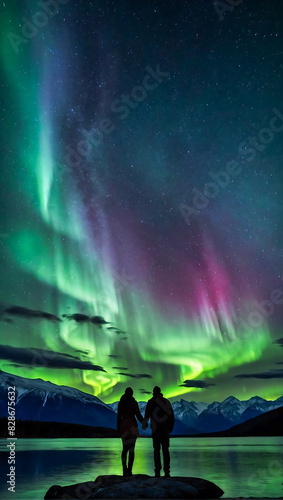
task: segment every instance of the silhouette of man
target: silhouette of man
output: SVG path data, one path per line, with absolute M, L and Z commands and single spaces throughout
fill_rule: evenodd
M 169 435 L 172 431 L 174 426 L 174 414 L 172 406 L 169 400 L 164 398 L 160 388 L 161 387 L 155 386 L 153 390 L 153 397 L 148 401 L 145 412 L 145 418 L 141 427 L 145 430 L 148 424 L 150 418 L 151 424 L 154 453 L 155 477 L 160 477 L 161 463 L 160 448 L 162 447 L 164 471 L 165 473 L 165 477 L 170 477 L 170 464 L 169 441 Z
M 118 405 L 117 420 L 117 429 L 122 440 L 123 446 L 121 457 L 123 470 L 123 476 L 132 476 L 132 469 L 134 461 L 134 452 L 136 440 L 139 434 L 136 416 L 141 423 L 144 420 L 140 412 L 137 402 L 133 396 L 133 389 L 129 386 L 125 391 L 120 400 Z M 127 454 L 128 456 L 128 466 L 127 463 Z

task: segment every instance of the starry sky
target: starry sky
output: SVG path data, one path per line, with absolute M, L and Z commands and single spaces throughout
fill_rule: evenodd
M 157 1 L 132 0 L 58 1 L 11 0 L 0 3 L 1 43 L 1 224 L 0 369 L 6 372 L 74 387 L 99 397 L 105 402 L 116 401 L 130 384 L 138 400 L 146 400 L 157 383 L 167 398 L 212 402 L 232 395 L 244 400 L 255 395 L 271 400 L 282 396 L 283 361 L 282 156 L 283 121 L 282 68 L 283 63 L 282 2 L 271 0 L 213 2 L 209 0 Z

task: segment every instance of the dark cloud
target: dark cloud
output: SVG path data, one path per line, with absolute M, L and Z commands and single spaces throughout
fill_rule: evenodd
M 114 358 L 120 358 L 122 357 L 118 355 L 114 355 L 110 354 L 112 355 L 108 355 L 109 357 Z
M 279 378 L 283 378 L 283 369 L 272 369 L 266 372 L 263 372 L 251 374 L 239 374 L 234 377 L 235 378 L 241 378 L 239 379 L 250 378 L 268 379 Z M 277 364 L 281 364 L 283 363 L 279 363 Z
M 72 320 L 79 324 L 82 323 L 88 323 L 100 326 L 105 324 L 109 324 L 103 317 L 99 316 L 91 316 L 93 317 L 83 314 L 79 313 L 76 313 L 68 315 L 63 313 L 62 317 L 68 319 L 68 320 Z
M 281 338 L 280 338 L 274 341 L 274 343 L 278 344 L 279 346 L 283 348 L 283 337 Z
M 148 374 L 138 374 L 122 373 L 117 373 L 120 375 L 128 376 L 128 377 L 140 379 L 138 378 L 152 378 L 152 376 Z
M 10 364 L 6 364 L 3 366 L 8 366 L 16 368 L 21 368 L 22 370 L 23 366 L 21 364 L 15 363 L 8 363 Z M 29 370 L 33 368 L 29 366 L 26 366 L 25 369 L 29 369 Z
M 84 323 L 89 322 L 89 319 L 90 317 L 84 314 L 79 313 L 75 313 L 75 314 L 68 315 L 64 314 L 62 316 L 63 318 L 67 318 L 69 320 L 73 320 L 77 323 Z
M 6 323 L 13 323 L 13 320 L 9 318 L 1 318 L 1 322 L 2 321 Z
M 127 370 L 129 369 L 126 367 L 112 367 L 112 369 Z
M 124 331 L 119 329 L 120 328 L 114 327 L 107 327 L 108 330 L 115 331 L 115 333 L 120 334 L 125 334 L 128 333 Z
M 90 318 L 90 322 L 94 324 L 100 325 L 105 324 L 109 324 L 109 322 L 105 321 L 105 319 L 103 317 L 99 316 L 94 316 Z
M 209 388 L 210 386 L 214 386 L 216 385 L 212 383 L 208 383 L 204 381 L 196 380 L 186 380 L 183 382 L 184 383 L 179 385 L 180 387 L 195 388 Z
M 101 366 L 95 365 L 88 361 L 82 361 L 77 357 L 67 354 L 63 354 L 58 352 L 40 349 L 30 348 L 21 348 L 4 345 L 0 345 L 0 358 L 24 365 L 29 365 L 39 367 L 49 368 L 66 369 L 64 368 L 98 371 L 106 372 Z
M 87 351 L 79 350 L 75 350 L 75 352 L 80 353 L 86 355 L 90 354 L 89 353 L 89 351 L 85 350 Z
M 120 338 L 120 340 L 124 341 L 128 339 L 128 337 L 124 337 Z
M 12 306 L 8 308 L 6 308 L 4 312 L 8 315 L 15 316 L 17 316 L 29 319 L 44 319 L 50 321 L 62 322 L 61 321 L 61 319 L 56 316 L 52 314 L 41 311 L 35 310 L 30 309 L 18 306 Z
M 139 389 L 139 393 L 140 392 L 143 394 L 149 394 L 150 396 L 151 392 L 144 389 Z

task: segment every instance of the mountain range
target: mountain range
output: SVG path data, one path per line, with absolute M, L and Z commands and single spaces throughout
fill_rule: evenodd
M 209 436 L 214 437 L 218 437 L 233 436 L 237 437 L 244 436 L 283 436 L 283 405 L 281 407 L 271 410 L 240 424 L 234 426 L 226 430 L 209 434 Z M 208 436 L 205 433 L 204 436 Z
M 73 388 L 58 385 L 38 379 L 28 379 L 6 373 L 0 370 L 0 418 L 7 417 L 7 388 L 10 386 L 15 386 L 17 394 L 16 405 L 16 419 L 46 422 L 58 422 L 116 429 L 117 415 L 110 405 L 105 404 L 98 398 Z M 177 417 L 172 435 L 194 434 L 196 431 L 180 421 Z M 150 428 L 146 431 L 142 431 L 139 425 L 141 435 L 150 435 Z M 146 403 L 141 403 L 145 408 Z
M 46 422 L 59 422 L 104 427 L 115 429 L 117 418 L 115 412 L 98 398 L 73 388 L 58 385 L 38 379 L 28 379 L 10 374 L 0 371 L 0 417 L 7 416 L 7 387 L 11 386 L 15 386 L 17 394 L 16 413 L 16 419 L 41 421 Z
M 38 379 L 29 379 L 6 373 L 0 370 L 0 417 L 7 417 L 7 386 L 15 386 L 17 394 L 16 415 L 17 419 L 47 422 L 59 422 L 116 429 L 118 401 L 107 405 L 98 398 L 73 388 L 58 385 Z M 274 401 L 268 401 L 262 398 L 255 396 L 245 401 L 241 401 L 231 395 L 222 402 L 205 403 L 183 400 L 172 402 L 175 416 L 175 425 L 172 435 L 195 435 L 201 433 L 207 433 L 223 431 L 277 408 L 283 407 L 283 396 Z M 146 402 L 139 402 L 140 411 L 144 416 Z M 150 435 L 150 429 L 144 432 L 140 429 L 141 435 Z
M 185 424 L 192 427 L 199 432 L 215 432 L 225 430 L 267 412 L 283 406 L 283 396 L 274 401 L 269 401 L 257 396 L 255 396 L 247 400 L 241 401 L 231 395 L 222 402 L 214 402 L 210 404 L 202 403 L 196 403 L 192 401 L 181 400 L 172 404 L 175 416 Z
M 172 403 L 175 417 L 181 422 L 191 428 L 191 434 L 216 432 L 228 429 L 269 411 L 283 406 L 283 396 L 274 401 L 268 401 L 260 397 L 255 396 L 246 401 L 241 401 L 231 395 L 222 402 L 214 402 L 210 404 L 200 402 L 188 401 L 183 399 Z M 139 402 L 140 412 L 144 414 L 146 402 Z M 118 401 L 108 405 L 116 412 L 117 411 Z

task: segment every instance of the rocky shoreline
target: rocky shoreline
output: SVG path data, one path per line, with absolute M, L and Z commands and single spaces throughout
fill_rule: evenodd
M 60 499 L 89 500 L 97 498 L 126 499 L 134 498 L 155 499 L 178 499 L 187 498 L 212 499 L 219 498 L 224 494 L 223 490 L 213 483 L 204 479 L 188 477 L 173 477 L 167 478 L 163 477 L 157 478 L 142 474 L 137 474 L 130 477 L 126 477 L 115 475 L 98 476 L 94 481 L 67 486 L 62 487 L 58 485 L 53 485 L 47 492 L 44 498 L 46 500 Z

